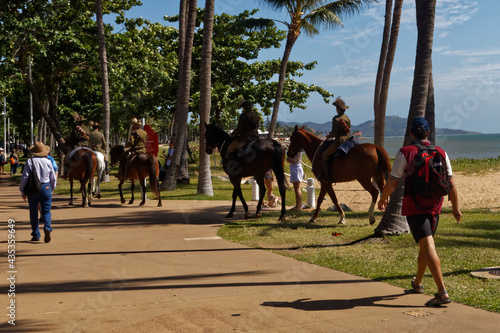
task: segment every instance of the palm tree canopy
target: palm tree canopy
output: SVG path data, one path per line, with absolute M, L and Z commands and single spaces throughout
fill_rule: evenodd
M 289 29 L 297 31 L 303 31 L 309 36 L 317 35 L 319 32 L 316 27 L 322 26 L 327 29 L 337 28 L 343 26 L 342 18 L 358 13 L 362 10 L 363 6 L 379 1 L 377 0 L 339 0 L 335 1 L 315 0 L 260 0 L 261 3 L 277 11 L 286 10 L 291 19 L 291 23 L 285 23 Z

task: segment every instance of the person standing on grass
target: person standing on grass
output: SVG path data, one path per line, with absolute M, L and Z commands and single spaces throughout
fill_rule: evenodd
M 439 195 L 428 198 L 421 197 L 419 201 L 422 205 L 417 204 L 416 199 L 419 195 L 411 193 L 411 188 L 405 184 L 405 193 L 402 206 L 402 215 L 406 216 L 410 229 L 415 240 L 419 245 L 417 276 L 412 279 L 411 286 L 415 293 L 424 293 L 423 276 L 428 266 L 437 287 L 437 292 L 434 297 L 424 305 L 433 307 L 448 304 L 451 300 L 445 288 L 441 267 L 441 263 L 435 247 L 434 238 L 443 202 L 443 197 Z M 389 180 L 384 188 L 377 207 L 383 212 L 387 206 L 389 197 L 396 187 L 400 180 L 409 175 L 414 168 L 416 156 L 419 148 L 414 144 L 419 144 L 423 146 L 429 146 L 429 125 L 423 117 L 417 117 L 412 122 L 410 133 L 413 140 L 411 144 L 400 149 L 395 158 Z M 459 210 L 457 190 L 453 182 L 451 164 L 445 151 L 436 146 L 438 152 L 445 157 L 450 183 L 449 197 L 451 201 L 454 217 L 459 224 L 463 213 Z M 430 208 L 421 208 L 425 206 Z
M 302 166 L 302 152 L 298 152 L 293 158 L 287 156 L 287 160 L 290 164 L 290 181 L 293 185 L 295 195 L 296 205 L 289 210 L 302 210 L 302 195 L 300 185 L 304 177 L 304 172 Z

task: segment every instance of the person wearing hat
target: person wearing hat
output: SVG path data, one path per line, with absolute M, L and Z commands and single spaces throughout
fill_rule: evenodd
M 134 117 L 132 123 L 132 131 L 128 141 L 125 147 L 129 149 L 129 153 L 146 153 L 146 149 L 147 133 L 142 128 L 142 122 Z
M 322 170 L 318 180 L 330 180 L 330 171 L 329 164 L 330 156 L 336 152 L 339 146 L 350 138 L 350 133 L 351 123 L 349 118 L 344 112 L 349 108 L 342 99 L 339 97 L 332 103 L 336 108 L 337 115 L 334 116 L 332 120 L 332 128 L 325 141 L 319 148 L 320 151 L 324 149 L 321 154 L 322 160 Z
M 75 120 L 76 125 L 70 136 L 70 141 L 74 144 L 74 148 L 79 147 L 89 147 L 89 141 L 90 130 L 85 124 L 86 119 L 82 116 L 78 115 L 78 113 L 74 113 L 73 116 Z
M 71 148 L 71 150 L 78 147 L 89 147 L 89 140 L 90 130 L 85 124 L 86 119 L 82 116 L 75 112 L 73 115 L 76 125 L 71 133 L 67 143 Z M 67 158 L 68 156 L 66 153 L 64 163 L 63 174 L 60 178 L 67 179 L 69 171 L 69 167 Z
M 105 164 L 105 168 L 107 175 L 110 172 L 108 158 L 106 154 L 105 148 L 107 144 L 104 135 L 100 130 L 100 126 L 99 123 L 95 122 L 90 122 L 89 124 L 93 129 L 89 136 L 89 145 L 91 149 L 97 151 L 101 152 L 104 156 Z
M 243 109 L 243 111 L 240 115 L 238 119 L 238 123 L 236 128 L 231 134 L 232 139 L 233 137 L 233 142 L 228 146 L 227 153 L 231 153 L 236 151 L 251 141 L 258 138 L 258 130 L 260 122 L 260 118 L 257 113 L 253 111 L 253 105 L 250 101 L 246 100 L 240 100 L 237 105 Z
M 44 239 L 45 243 L 50 242 L 52 229 L 51 224 L 51 213 L 52 193 L 57 184 L 57 180 L 55 172 L 51 162 L 47 157 L 51 148 L 41 142 L 37 142 L 29 149 L 29 153 L 33 156 L 26 163 L 21 178 L 21 183 L 19 188 L 22 194 L 22 199 L 29 202 L 30 219 L 32 231 L 31 235 L 32 237 L 31 241 L 39 241 L 41 236 L 39 229 L 40 219 L 44 224 Z M 24 189 L 28 180 L 30 172 L 35 172 L 41 184 L 41 192 L 27 197 L 24 193 Z M 39 221 L 38 209 L 40 205 L 41 216 Z
M 430 271 L 437 287 L 437 292 L 433 298 L 424 305 L 432 307 L 450 303 L 451 300 L 445 288 L 439 256 L 436 250 L 433 236 L 436 231 L 443 202 L 443 197 L 439 194 L 426 198 L 419 198 L 419 203 L 424 203 L 424 205 L 417 204 L 416 199 L 418 195 L 412 193 L 411 187 L 405 184 L 405 191 L 402 204 L 401 214 L 406 217 L 414 239 L 419 245 L 419 252 L 417 262 L 417 274 L 411 281 L 412 290 L 416 293 L 424 293 L 423 279 L 427 266 Z M 422 117 L 418 117 L 412 120 L 410 131 L 413 142 L 399 150 L 394 161 L 390 176 L 383 190 L 377 206 L 381 211 L 385 211 L 390 196 L 402 179 L 411 174 L 415 167 L 415 161 L 419 148 L 416 144 L 427 147 L 431 144 L 428 140 L 429 132 L 428 122 Z M 453 182 L 451 165 L 448 156 L 444 150 L 437 146 L 436 150 L 444 157 L 450 181 L 449 197 L 452 205 L 452 214 L 459 224 L 462 214 L 459 208 L 457 189 Z

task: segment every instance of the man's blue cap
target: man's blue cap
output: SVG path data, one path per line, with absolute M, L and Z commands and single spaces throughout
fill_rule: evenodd
M 413 119 L 411 127 L 411 131 L 414 133 L 417 133 L 421 131 L 428 132 L 429 130 L 429 125 L 425 118 L 421 117 L 417 117 Z

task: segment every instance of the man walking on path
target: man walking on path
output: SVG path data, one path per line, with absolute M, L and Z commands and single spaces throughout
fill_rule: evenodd
M 443 197 L 439 194 L 426 199 L 413 192 L 406 180 L 402 209 L 402 215 L 407 216 L 408 223 L 413 236 L 420 248 L 418 259 L 417 276 L 412 279 L 411 284 L 413 291 L 417 293 L 424 293 L 423 278 L 426 269 L 428 266 L 438 290 L 434 298 L 427 302 L 425 306 L 437 306 L 450 303 L 451 300 L 445 288 L 441 267 L 441 263 L 436 249 L 433 237 L 436 231 L 443 202 Z M 413 120 L 410 131 L 413 140 L 411 144 L 400 149 L 395 158 L 389 180 L 384 188 L 377 207 L 383 212 L 387 206 L 389 196 L 395 189 L 400 180 L 409 176 L 415 168 L 415 159 L 419 149 L 417 145 L 426 146 L 431 145 L 428 140 L 429 126 L 426 120 L 420 116 Z M 440 154 L 445 157 L 446 165 L 450 183 L 449 196 L 453 209 L 453 215 L 459 224 L 462 215 L 459 209 L 457 190 L 453 182 L 451 165 L 446 152 L 439 147 L 435 147 Z

